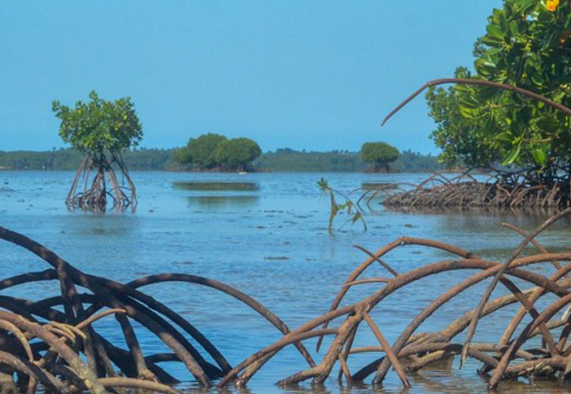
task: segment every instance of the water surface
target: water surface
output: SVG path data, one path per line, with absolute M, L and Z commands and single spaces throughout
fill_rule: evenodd
M 333 235 L 328 232 L 329 199 L 320 193 L 317 182 L 323 175 L 335 189 L 346 192 L 371 184 L 415 183 L 425 178 L 425 174 L 214 174 L 146 172 L 131 174 L 138 188 L 139 204 L 135 212 L 96 214 L 68 211 L 63 202 L 74 172 L 5 172 L 0 172 L 0 225 L 25 234 L 44 244 L 85 272 L 126 282 L 141 276 L 165 272 L 187 273 L 213 278 L 236 287 L 263 303 L 293 328 L 327 311 L 332 300 L 349 273 L 367 256 L 352 246 L 357 244 L 373 251 L 403 235 L 436 239 L 462 247 L 487 258 L 503 260 L 522 238 L 499 224 L 509 222 L 529 230 L 545 219 L 548 213 L 478 212 L 455 211 L 439 212 L 388 212 L 373 200 L 373 212 L 365 216 L 369 231 L 338 218 Z M 144 289 L 190 320 L 219 347 L 233 365 L 281 337 L 273 327 L 233 299 L 209 289 L 185 284 L 167 283 Z M 438 295 L 471 272 L 453 272 L 413 284 L 389 297 L 374 312 L 374 317 L 391 343 L 413 318 Z M 267 364 L 251 382 L 247 392 L 353 393 L 372 392 L 371 386 L 340 388 L 333 377 L 323 390 L 302 384 L 298 390 L 283 390 L 274 386 L 274 382 L 303 368 L 305 363 L 294 350 L 288 349 Z M 478 363 L 471 362 L 459 371 L 457 363 L 427 369 L 411 377 L 412 392 L 485 392 L 486 384 L 477 374 Z M 440 330 L 462 313 L 475 307 L 486 282 L 446 305 L 429 319 L 420 331 Z M 400 273 L 447 257 L 442 252 L 416 247 L 399 248 L 385 259 Z M 28 253 L 11 245 L 0 243 L 3 276 L 45 269 L 44 263 Z M 569 238 L 569 221 L 562 221 L 541 235 L 540 240 L 548 249 L 555 251 L 567 246 Z M 504 382 L 499 388 L 505 392 L 566 392 L 569 388 L 552 383 L 522 382 Z M 476 340 L 497 340 L 506 325 L 494 319 L 484 319 Z M 18 295 L 36 299 L 50 294 L 58 291 L 55 282 L 18 290 Z M 345 302 L 355 302 L 378 289 L 380 285 L 367 285 L 351 290 Z M 168 370 L 187 381 L 184 387 L 190 391 L 196 390 L 188 374 L 178 367 L 166 366 Z M 141 342 L 146 349 L 158 352 L 165 351 L 153 337 L 142 335 Z M 401 392 L 401 386 L 394 373 L 390 373 L 384 388 L 385 392 Z M 375 356 L 367 355 L 351 359 L 349 365 L 355 371 Z M 365 333 L 357 338 L 357 346 L 376 343 L 374 337 Z M 100 326 L 114 336 L 113 322 L 102 322 Z M 388 276 L 379 267 L 367 276 Z M 508 309 L 497 316 L 511 316 L 516 309 Z M 537 270 L 550 272 L 548 267 Z

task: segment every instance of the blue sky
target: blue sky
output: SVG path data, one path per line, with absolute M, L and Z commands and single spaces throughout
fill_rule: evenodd
M 381 129 L 380 122 L 386 113 L 427 80 L 452 76 L 455 66 L 472 64 L 472 44 L 485 30 L 486 20 L 493 8 L 502 5 L 500 0 L 318 1 L 284 0 L 260 1 L 180 1 L 112 0 L 92 2 L 71 0 L 38 1 L 8 0 L 0 2 L 0 150 L 44 150 L 63 146 L 58 134 L 59 123 L 51 111 L 52 99 L 71 105 L 94 89 L 105 99 L 131 96 L 146 132 L 141 146 L 167 148 L 184 145 L 189 138 L 208 132 L 222 133 L 230 137 L 244 136 L 256 140 L 264 151 L 284 147 L 309 150 L 358 149 L 366 141 L 386 141 L 401 149 L 437 153 L 429 136 L 434 127 L 422 98 L 416 100 Z

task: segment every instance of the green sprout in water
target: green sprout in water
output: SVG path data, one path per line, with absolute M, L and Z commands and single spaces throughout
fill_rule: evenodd
M 322 177 L 317 183 L 320 189 L 325 194 L 329 194 L 331 205 L 328 229 L 330 234 L 333 232 L 333 224 L 336 216 L 341 212 L 346 212 L 349 218 L 347 221 L 353 224 L 359 221 L 362 223 L 365 231 L 367 230 L 367 226 L 361 210 L 359 208 L 348 196 L 329 186 L 329 185 L 326 179 Z M 336 196 L 337 195 L 345 199 L 345 204 L 338 204 L 335 196 Z

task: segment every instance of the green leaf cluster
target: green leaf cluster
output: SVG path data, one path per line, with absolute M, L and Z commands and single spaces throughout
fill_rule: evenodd
M 175 160 L 182 164 L 194 165 L 202 169 L 210 169 L 216 167 L 217 163 L 215 159 L 215 152 L 217 147 L 223 142 L 227 140 L 225 136 L 213 133 L 207 133 L 209 134 L 204 134 L 195 139 L 191 138 L 186 147 L 180 149 L 175 152 Z
M 215 160 L 222 168 L 244 170 L 253 161 L 261 155 L 261 150 L 257 143 L 250 139 L 246 138 L 236 138 L 227 140 L 221 143 L 214 152 Z
M 458 85 L 447 88 L 431 88 L 426 95 L 431 115 L 438 126 L 431 136 L 437 145 L 443 149 L 440 159 L 450 165 L 463 163 L 469 166 L 491 168 L 513 165 L 522 168 L 540 171 L 553 170 L 556 166 L 569 165 L 571 152 L 570 118 L 552 107 L 511 92 L 488 87 L 468 85 Z M 504 0 L 503 8 L 494 10 L 489 18 L 485 36 L 477 40 L 474 49 L 474 74 L 462 67 L 456 70 L 456 78 L 474 78 L 512 85 L 537 93 L 565 106 L 571 107 L 571 39 L 571 8 L 569 2 L 562 2 L 555 12 L 548 11 L 543 0 Z
M 218 168 L 230 170 L 244 170 L 257 158 L 261 155 L 261 149 L 255 141 L 247 138 L 242 138 L 228 139 L 224 136 L 219 134 L 209 133 L 202 135 L 195 139 L 190 139 L 187 146 L 176 151 L 174 156 L 175 160 L 182 164 L 189 165 L 202 169 L 209 169 Z
M 382 142 L 367 142 L 362 145 L 361 152 L 361 156 L 363 161 L 367 163 L 372 163 L 376 169 L 382 168 L 388 169 L 389 163 L 396 161 L 399 157 L 399 153 L 398 149 L 386 143 Z
M 130 98 L 126 97 L 113 101 L 100 99 L 96 92 L 92 91 L 89 95 L 90 101 L 86 103 L 78 101 L 73 109 L 56 101 L 52 102 L 52 110 L 61 121 L 59 134 L 65 143 L 69 143 L 74 148 L 93 156 L 102 154 L 106 151 L 117 152 L 138 145 L 143 136 L 142 127 Z

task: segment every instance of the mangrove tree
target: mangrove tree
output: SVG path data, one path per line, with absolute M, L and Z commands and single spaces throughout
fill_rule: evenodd
M 58 101 L 54 101 L 52 107 L 55 114 L 61 121 L 59 133 L 63 141 L 84 154 L 84 159 L 78 170 L 66 199 L 68 206 L 97 211 L 105 211 L 109 198 L 114 206 L 126 206 L 137 203 L 136 190 L 120 152 L 133 146 L 137 146 L 143 135 L 142 127 L 130 98 L 126 97 L 111 101 L 101 99 L 93 90 L 89 95 L 90 101 L 86 103 L 79 100 L 73 108 L 63 105 Z M 113 166 L 115 166 L 125 182 L 121 183 Z M 82 188 L 79 183 L 84 183 Z

